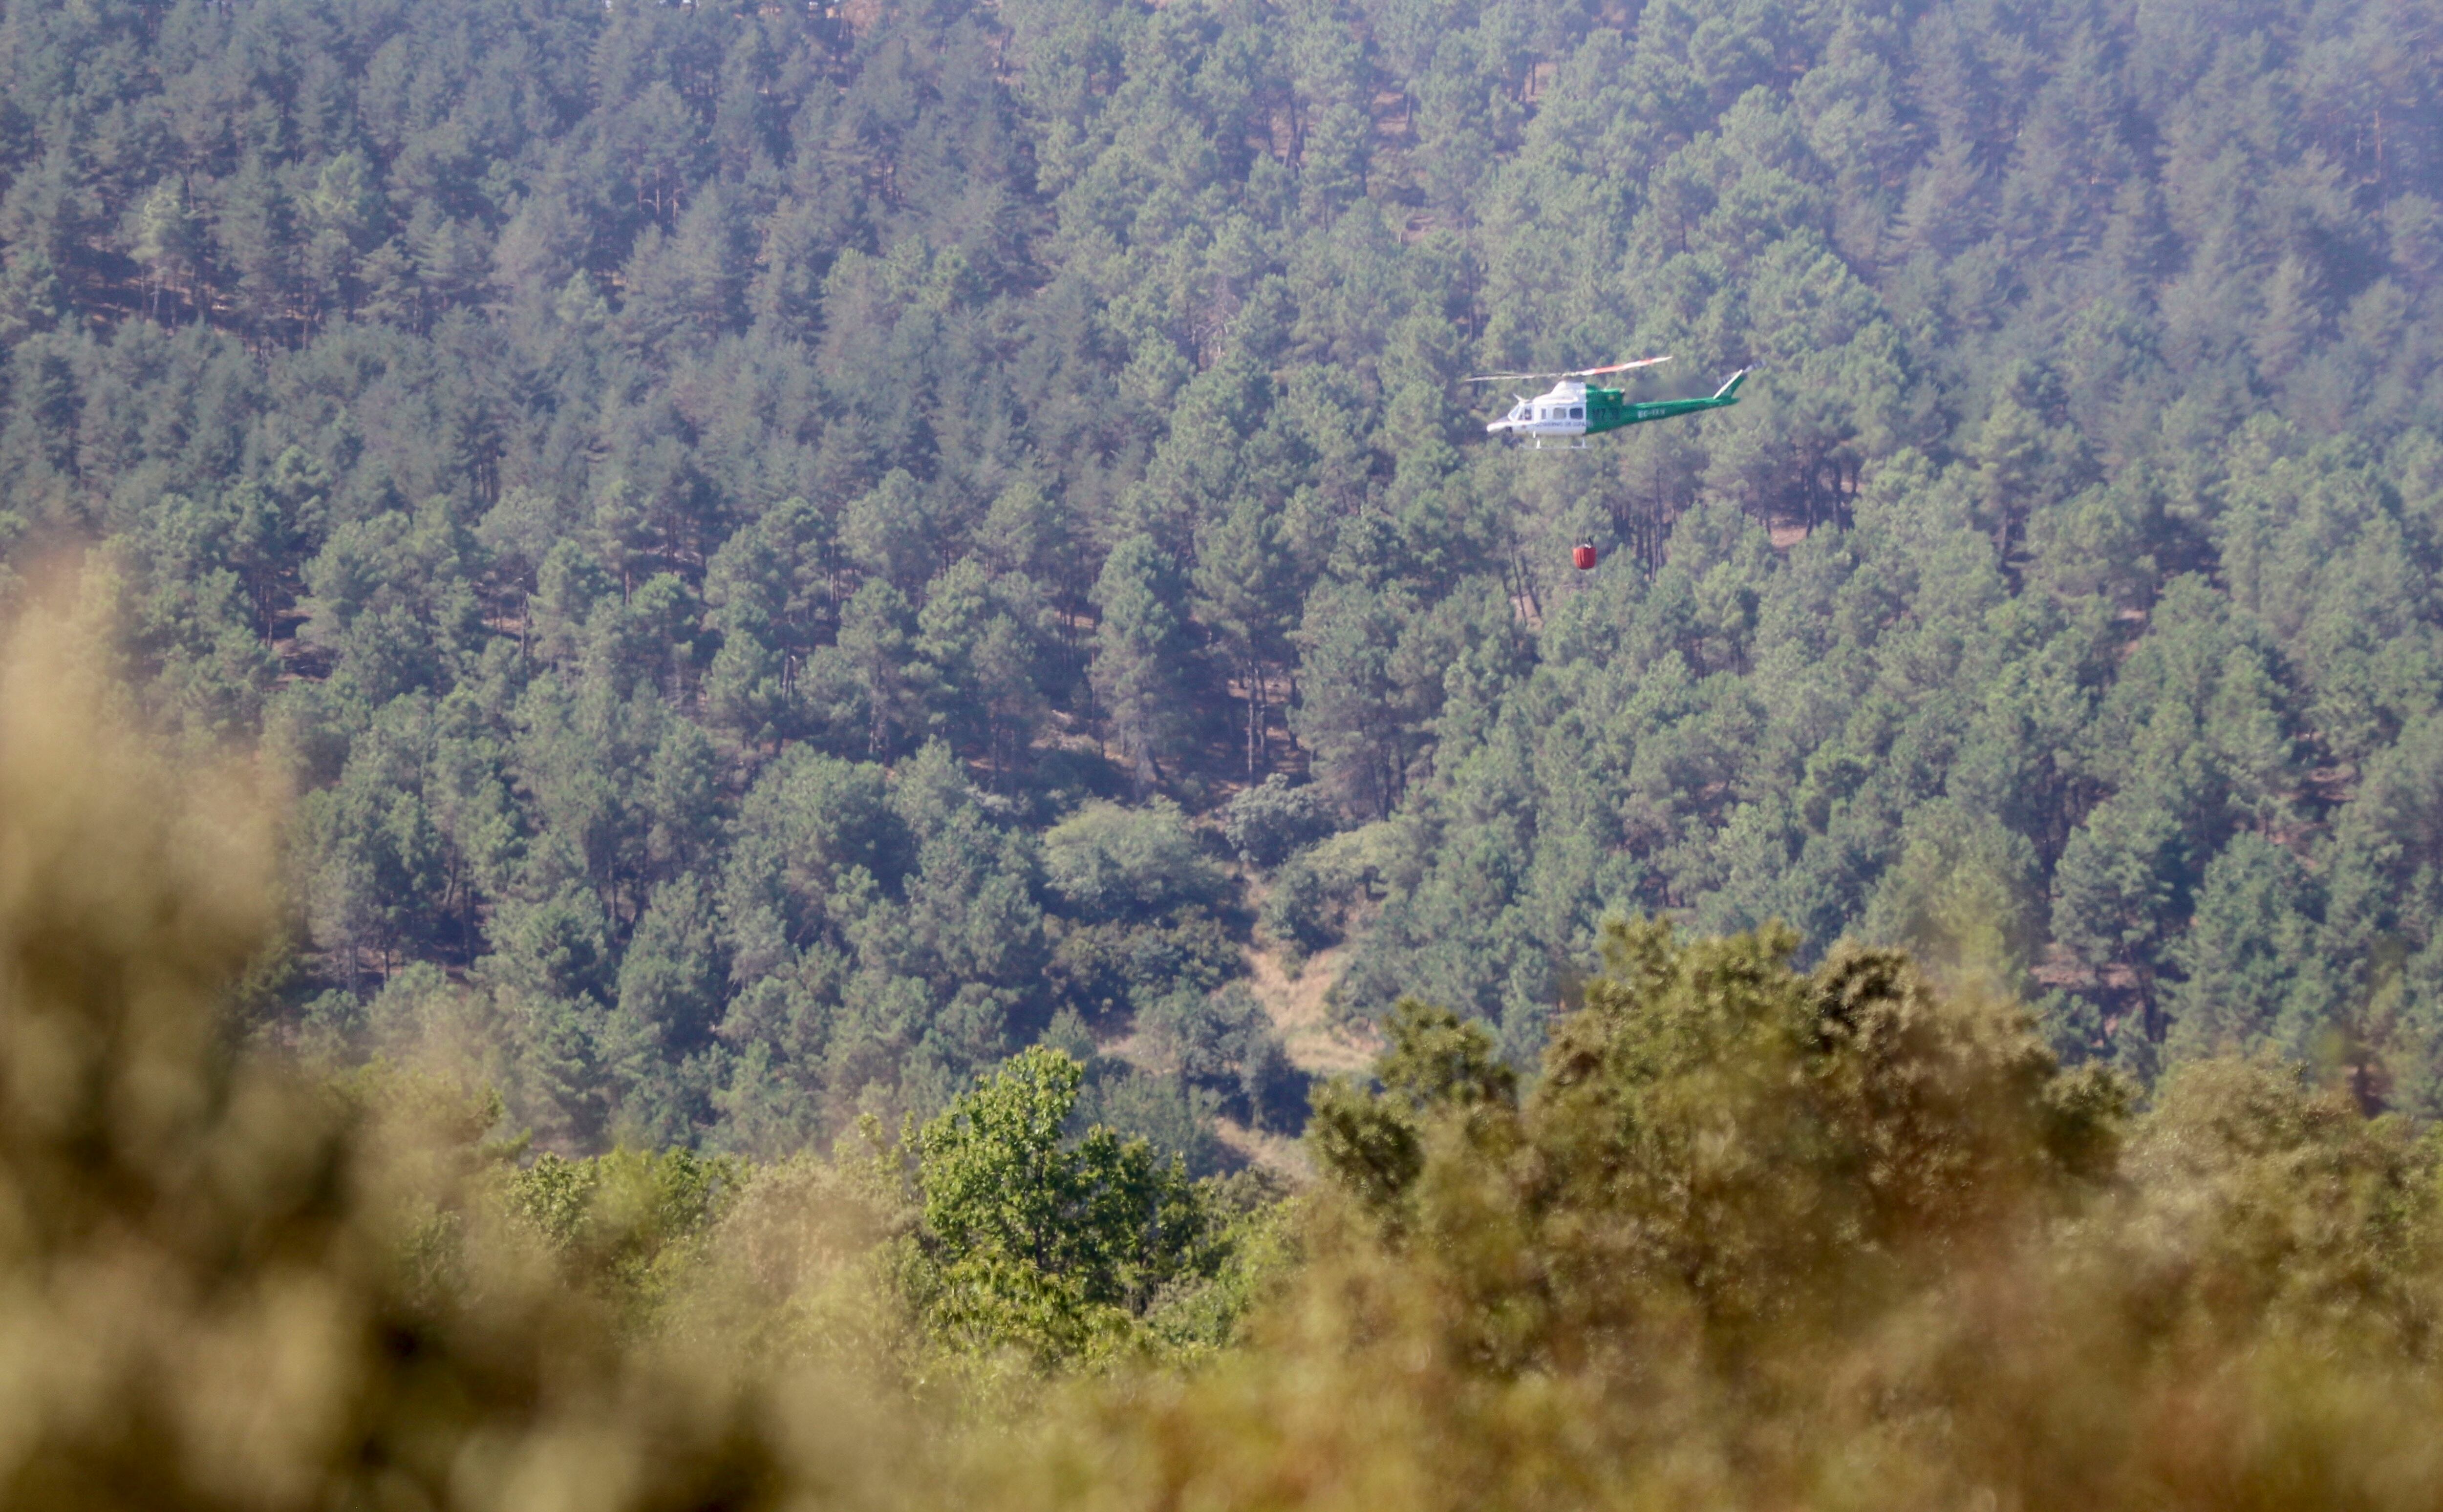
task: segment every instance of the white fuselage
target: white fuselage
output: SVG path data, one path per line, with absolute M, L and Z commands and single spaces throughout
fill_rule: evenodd
M 1509 433 L 1527 438 L 1577 438 L 1587 434 L 1586 384 L 1573 380 L 1564 380 L 1534 399 L 1519 399 L 1509 413 L 1486 426 L 1489 433 Z

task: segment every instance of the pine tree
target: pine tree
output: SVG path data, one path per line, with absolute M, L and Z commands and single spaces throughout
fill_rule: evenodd
M 1095 585 L 1093 597 L 1100 614 L 1092 670 L 1093 683 L 1107 723 L 1141 794 L 1164 778 L 1160 761 L 1173 750 L 1183 732 L 1183 664 L 1189 651 L 1179 608 L 1183 597 L 1173 563 L 1149 536 L 1136 535 L 1113 548 Z

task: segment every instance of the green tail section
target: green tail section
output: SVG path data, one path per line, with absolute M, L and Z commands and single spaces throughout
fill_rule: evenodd
M 1636 424 L 1691 414 L 1737 403 L 1737 391 L 1751 370 L 1744 368 L 1734 373 L 1713 396 L 1629 403 L 1623 390 L 1592 388 L 1587 389 L 1587 434 L 1592 435 Z

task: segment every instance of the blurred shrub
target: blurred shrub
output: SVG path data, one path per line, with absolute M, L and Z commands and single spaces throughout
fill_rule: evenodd
M 2443 1490 L 2427 1424 L 2443 1402 L 2434 1371 L 2443 1264 L 2436 1144 L 2271 1063 L 2217 1063 L 2178 1073 L 2142 1119 L 2105 1069 L 2062 1070 L 2011 1005 L 1932 991 L 1900 954 L 1840 948 L 1814 973 L 1793 971 L 1786 932 L 1686 942 L 1645 923 L 1608 931 L 1606 970 L 1556 1032 L 1535 1084 L 1520 1088 L 1483 1028 L 1412 1001 L 1399 1009 L 1373 1093 L 1347 1081 L 1319 1089 L 1310 1145 L 1339 1195 L 1305 1216 L 1312 1259 L 1251 1348 L 1194 1379 L 1094 1403 L 1028 1461 L 1019 1498 L 1091 1484 L 1096 1506 L 1508 1507 L 2421 1507 Z
M 20 1507 L 670 1507 L 764 1503 L 788 1486 L 836 1485 L 841 1503 L 887 1500 L 831 1467 L 846 1432 L 861 1464 L 896 1439 L 899 1422 L 807 1375 L 748 1377 L 715 1352 L 630 1346 L 596 1293 L 561 1283 L 546 1254 L 487 1199 L 510 1150 L 481 1141 L 499 1106 L 411 1079 L 358 1078 L 334 1090 L 231 1050 L 220 1006 L 272 935 L 270 820 L 241 773 L 172 768 L 125 724 L 89 653 L 106 639 L 62 616 L 20 624 L 0 665 L 0 1497 Z
M 572 1278 L 647 1308 L 663 1298 L 694 1257 L 692 1241 L 713 1225 L 735 1199 L 749 1169 L 735 1157 L 705 1157 L 682 1148 L 655 1154 L 623 1149 L 579 1161 L 547 1152 L 505 1178 L 502 1194 L 507 1211 L 531 1223 Z

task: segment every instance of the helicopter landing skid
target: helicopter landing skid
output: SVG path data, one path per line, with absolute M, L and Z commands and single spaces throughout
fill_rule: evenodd
M 1537 437 L 1529 444 L 1530 449 L 1537 449 L 1584 450 L 1589 449 L 1589 443 L 1583 438 L 1575 438 L 1568 441 L 1554 440 L 1548 444 L 1546 438 Z

